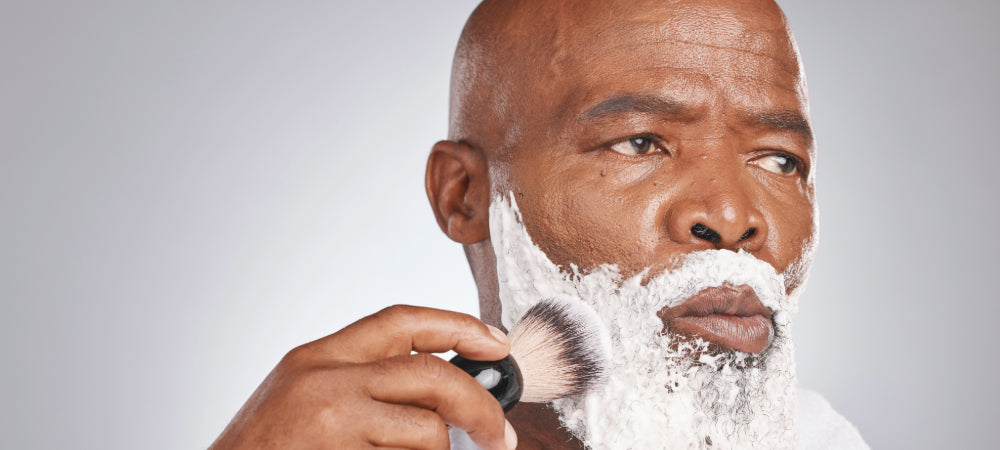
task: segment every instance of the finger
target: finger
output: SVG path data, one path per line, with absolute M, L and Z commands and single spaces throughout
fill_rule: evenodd
M 505 417 L 498 401 L 470 375 L 448 362 L 429 354 L 417 354 L 396 357 L 361 366 L 354 370 L 365 371 L 369 378 L 367 389 L 372 398 L 384 402 L 422 407 L 436 412 L 447 423 L 466 431 L 471 439 L 483 448 L 505 449 Z
M 378 402 L 372 409 L 372 418 L 365 433 L 370 444 L 379 447 L 393 447 L 420 450 L 440 450 L 449 448 L 449 438 L 447 426 L 440 415 L 430 410 L 414 406 L 385 403 Z
M 438 309 L 401 305 L 396 305 L 364 318 L 334 334 L 307 345 L 338 359 L 358 363 L 364 363 L 401 355 L 408 355 L 412 352 L 442 352 L 453 350 L 464 357 L 477 360 L 500 360 L 509 353 L 509 344 L 504 334 L 495 328 L 489 326 L 471 315 Z

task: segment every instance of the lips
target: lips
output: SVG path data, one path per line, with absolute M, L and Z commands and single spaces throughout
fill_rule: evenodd
M 673 334 L 698 337 L 725 348 L 750 353 L 761 353 L 769 346 L 774 334 L 771 310 L 764 306 L 758 297 L 750 287 L 745 285 L 735 286 L 724 284 L 722 286 L 709 288 L 702 290 L 678 306 L 663 309 L 657 314 L 663 321 L 666 330 Z

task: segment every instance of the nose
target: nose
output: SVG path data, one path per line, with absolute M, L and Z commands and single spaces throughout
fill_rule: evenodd
M 693 244 L 709 248 L 754 251 L 762 248 L 767 238 L 768 228 L 766 219 L 759 205 L 758 195 L 751 191 L 750 181 L 741 181 L 738 174 L 725 175 L 716 171 L 713 176 L 690 184 L 674 198 L 672 204 L 667 210 L 666 225 L 670 239 L 678 243 L 689 245 Z

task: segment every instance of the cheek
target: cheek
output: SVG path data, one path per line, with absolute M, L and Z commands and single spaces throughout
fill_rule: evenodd
M 525 225 L 533 240 L 555 264 L 565 267 L 572 263 L 586 270 L 610 263 L 618 265 L 625 272 L 646 267 L 650 261 L 647 254 L 654 246 L 657 220 L 649 215 L 657 212 L 659 208 L 649 208 L 648 198 L 635 195 L 626 183 L 616 183 L 614 179 L 619 172 L 599 164 L 574 166 L 564 163 L 565 170 L 535 174 L 526 166 L 520 176 L 515 192 Z
M 525 226 L 534 241 L 555 264 L 562 266 L 567 266 L 572 263 L 585 268 L 593 267 L 605 262 L 615 261 L 613 247 L 608 241 L 607 236 L 628 236 L 629 231 L 622 221 L 614 219 L 620 215 L 601 202 L 601 191 L 594 189 L 587 189 L 565 184 L 559 188 L 545 191 L 536 195 L 523 191 L 518 194 L 519 201 Z
M 816 239 L 816 227 L 813 204 L 810 196 L 804 196 L 789 201 L 779 202 L 770 208 L 769 218 L 770 234 L 766 248 L 773 254 L 773 263 L 778 273 L 786 273 L 789 277 L 788 283 L 791 288 L 797 287 L 801 282 L 812 259 Z

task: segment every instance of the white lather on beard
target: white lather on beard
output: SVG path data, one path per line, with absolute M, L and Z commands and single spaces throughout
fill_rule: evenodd
M 641 283 L 644 273 L 625 280 L 614 265 L 605 265 L 583 274 L 574 266 L 565 274 L 531 241 L 512 195 L 495 197 L 490 209 L 490 232 L 496 256 L 504 325 L 510 330 L 514 321 L 539 300 L 556 297 L 577 297 L 590 304 L 606 324 L 613 353 L 607 384 L 585 395 L 557 400 L 553 404 L 563 424 L 589 447 L 595 449 L 718 448 L 749 448 L 772 449 L 794 448 L 796 441 L 796 404 L 793 348 L 789 333 L 791 316 L 795 313 L 796 301 L 784 294 L 783 278 L 768 264 L 747 253 L 718 250 L 700 251 L 687 255 L 680 267 Z M 708 354 L 708 343 L 700 339 L 681 341 L 665 331 L 656 312 L 667 306 L 675 306 L 699 291 L 726 283 L 749 286 L 774 313 L 775 336 L 771 346 L 760 355 L 731 351 L 718 354 Z

